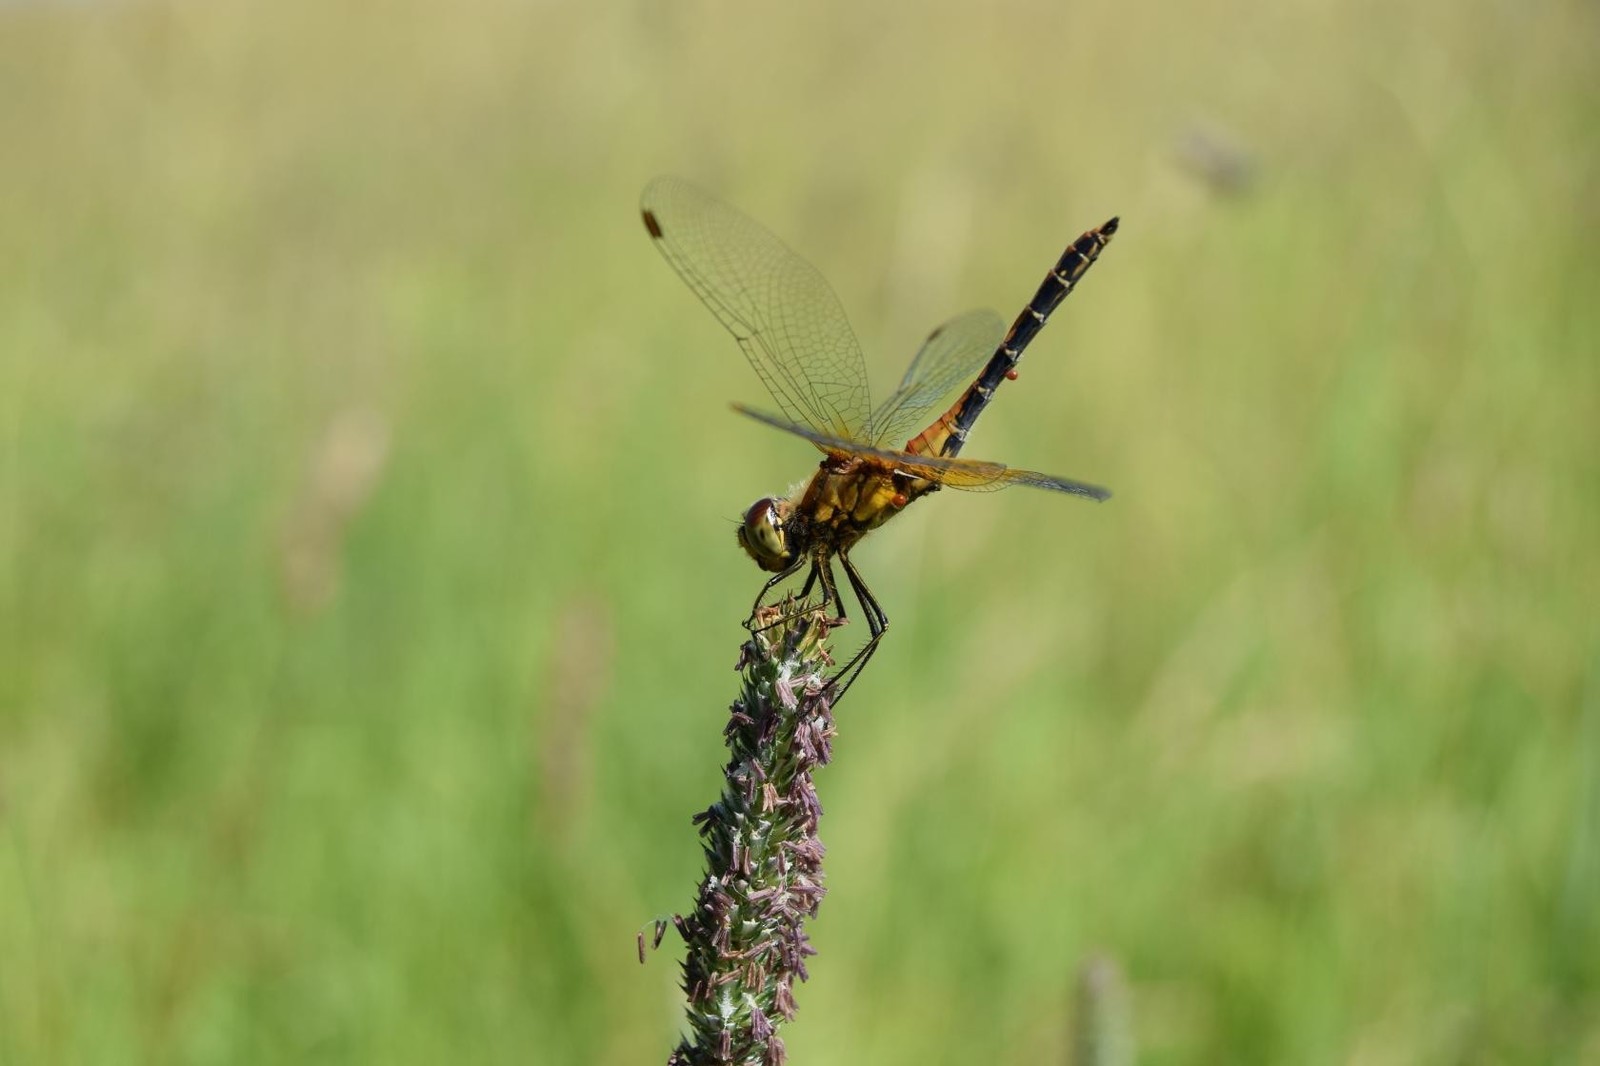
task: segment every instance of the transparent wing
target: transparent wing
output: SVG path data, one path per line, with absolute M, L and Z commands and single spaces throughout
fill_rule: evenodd
M 683 179 L 663 175 L 647 185 L 640 200 L 644 223 L 666 260 L 734 336 L 782 411 L 792 420 L 846 439 L 866 436 L 871 406 L 864 358 L 839 301 L 820 273 L 757 223 Z
M 1037 472 L 1009 468 L 1000 463 L 935 456 L 914 456 L 901 451 L 865 445 L 859 442 L 820 431 L 773 414 L 734 404 L 736 411 L 770 426 L 806 438 L 826 453 L 842 456 L 859 456 L 878 460 L 909 476 L 935 482 L 950 488 L 975 491 L 993 491 L 1015 485 L 1022 485 L 1080 496 L 1099 501 L 1109 498 L 1110 490 L 1073 480 Z
M 1051 474 L 1006 467 L 997 478 L 980 483 L 956 484 L 947 479 L 944 483 L 955 488 L 973 491 L 993 491 L 1016 485 L 1020 485 L 1069 494 L 1099 501 L 1111 498 L 1111 491 L 1102 487 Z M 965 460 L 950 460 L 959 463 Z
M 1002 320 L 995 312 L 984 310 L 966 313 L 941 325 L 930 334 L 912 362 L 898 388 L 873 412 L 870 426 L 873 442 L 880 445 L 904 441 L 925 429 L 933 411 L 957 386 L 970 381 L 988 361 L 1000 342 L 1005 328 Z

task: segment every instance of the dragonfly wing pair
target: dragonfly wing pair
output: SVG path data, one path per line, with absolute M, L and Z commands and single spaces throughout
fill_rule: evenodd
M 975 311 L 956 317 L 930 333 L 896 390 L 876 409 L 871 403 L 864 357 L 840 302 L 822 275 L 758 223 L 682 179 L 664 175 L 649 183 L 640 202 L 647 229 L 668 262 L 733 335 L 779 407 L 782 416 L 735 405 L 740 413 L 807 439 L 832 456 L 871 456 L 911 476 L 953 488 L 988 491 L 1019 484 L 1101 500 L 1110 496 L 1105 489 L 1052 475 L 1013 469 L 997 463 L 909 453 L 894 446 L 924 427 L 940 402 L 984 368 L 1005 333 L 1003 321 L 991 311 Z

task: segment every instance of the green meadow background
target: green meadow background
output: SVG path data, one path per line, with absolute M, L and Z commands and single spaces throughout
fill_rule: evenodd
M 968 453 L 1111 485 L 1103 507 L 1037 493 L 939 494 L 872 538 L 856 556 L 895 622 L 881 653 L 840 708 L 836 761 L 820 777 L 829 883 L 798 1019 L 784 1031 L 793 1064 L 1067 1063 L 1074 982 L 1086 959 L 1112 960 L 1142 1063 L 1596 1063 L 1600 1045 L 1600 11 L 1582 2 L 952 4 L 29 2 L 0 3 L 0 1064 L 662 1063 L 682 1026 L 675 934 L 641 967 L 635 932 L 689 905 L 702 860 L 689 817 L 716 796 L 740 624 L 762 576 L 735 549 L 732 522 L 749 501 L 805 477 L 816 454 L 727 410 L 729 400 L 771 405 L 734 344 L 652 250 L 637 217 L 637 192 L 656 172 L 684 173 L 765 222 L 831 278 L 884 393 L 932 324 L 975 305 L 1014 314 L 1070 238 L 1115 213 L 1123 229 L 980 425 Z

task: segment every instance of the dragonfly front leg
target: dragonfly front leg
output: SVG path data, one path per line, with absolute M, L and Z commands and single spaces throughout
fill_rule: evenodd
M 773 589 L 794 575 L 803 566 L 811 562 L 814 570 L 808 577 L 805 587 L 807 595 L 816 579 L 815 561 L 802 556 L 782 571 L 769 578 L 764 584 L 753 605 L 751 613 L 745 622 L 745 627 L 753 631 L 765 630 L 783 619 L 781 615 L 777 621 L 757 626 L 756 619 L 763 607 L 764 602 Z
M 761 611 L 773 589 L 793 576 L 803 566 L 809 564 L 811 568 L 806 580 L 798 594 L 797 599 L 801 605 L 794 614 L 833 607 L 837 609 L 839 622 L 847 620 L 842 598 L 838 594 L 836 579 L 831 569 L 828 555 L 822 552 L 812 556 L 803 556 L 765 582 L 753 606 L 750 618 L 746 622 L 747 628 L 767 629 L 775 622 L 757 627 L 753 624 L 756 616 Z M 823 597 L 815 606 L 804 606 L 805 602 L 820 582 L 823 590 Z M 784 614 L 780 619 L 792 617 Z

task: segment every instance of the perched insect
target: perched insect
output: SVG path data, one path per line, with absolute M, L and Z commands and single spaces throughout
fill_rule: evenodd
M 1020 484 L 1103 501 L 1111 494 L 1102 488 L 1062 477 L 957 457 L 974 423 L 1002 381 L 1013 379 L 1023 350 L 1100 254 L 1118 228 L 1116 217 L 1081 236 L 1068 247 L 1008 331 L 990 310 L 964 314 L 935 329 L 924 343 L 897 389 L 879 406 L 871 406 L 864 357 L 837 298 L 819 272 L 751 219 L 681 178 L 659 177 L 645 187 L 641 203 L 644 225 L 667 261 L 736 339 L 782 412 L 775 415 L 734 404 L 738 412 L 813 442 L 826 456 L 803 489 L 790 498 L 762 497 L 747 510 L 737 532 L 739 544 L 771 577 L 756 600 L 757 610 L 776 586 L 809 565 L 802 600 L 820 583 L 824 605 L 846 614 L 831 563 L 837 558 L 865 614 L 870 637 L 835 678 L 841 696 L 876 648 L 888 626 L 887 616 L 849 557 L 856 543 L 919 498 L 943 487 L 984 491 Z M 942 415 L 925 421 L 940 402 L 976 373 L 976 378 Z M 918 429 L 902 448 L 893 445 Z

